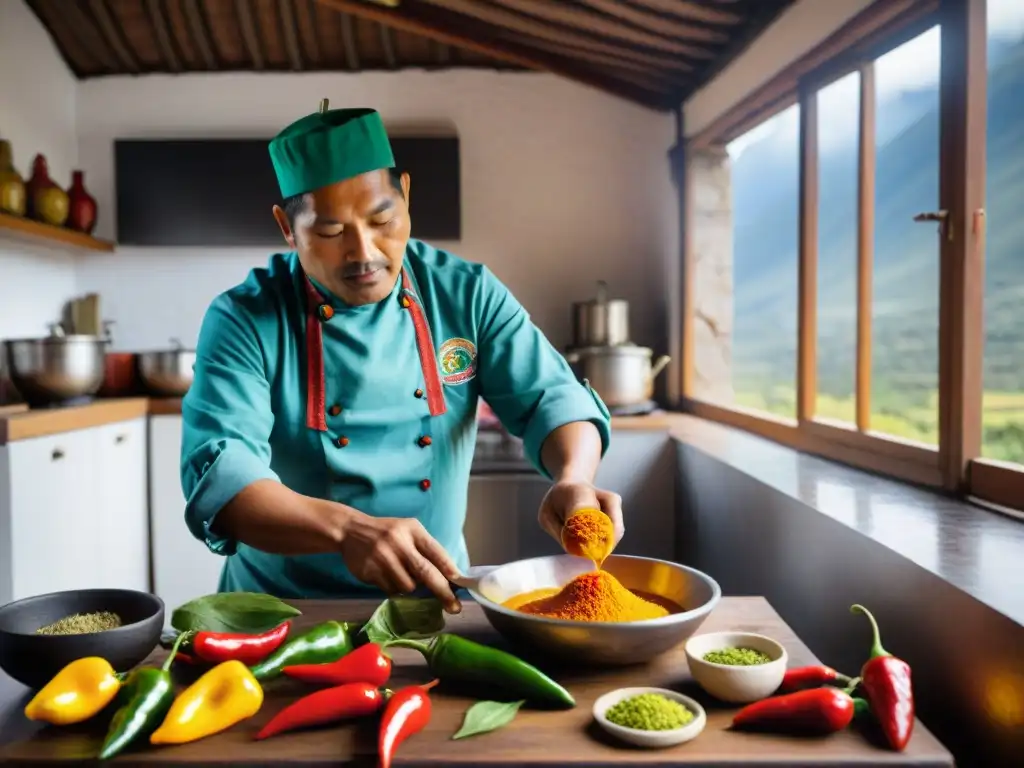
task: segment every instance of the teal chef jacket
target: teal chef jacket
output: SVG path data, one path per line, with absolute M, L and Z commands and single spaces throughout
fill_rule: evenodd
M 428 354 L 420 348 L 401 279 L 387 300 L 353 307 L 306 278 L 295 252 L 273 255 L 266 268 L 253 269 L 245 282 L 217 296 L 203 318 L 192 385 L 184 400 L 181 472 L 187 527 L 213 552 L 227 556 L 218 590 L 263 592 L 285 598 L 328 598 L 378 593 L 352 576 L 339 554 L 285 556 L 267 553 L 215 534 L 210 527 L 218 511 L 246 486 L 260 479 L 278 480 L 299 494 L 341 502 L 371 516 L 416 517 L 463 570 L 470 565 L 463 533 L 471 462 L 475 446 L 477 400 L 482 396 L 512 435 L 523 438 L 526 456 L 542 475 L 549 476 L 539 459 L 542 442 L 555 428 L 578 420 L 596 424 L 606 452 L 610 437 L 610 414 L 594 390 L 577 380 L 565 360 L 532 323 L 526 311 L 490 270 L 413 239 L 408 242 L 403 270 L 429 329 Z M 433 356 L 446 412 L 432 417 L 428 406 L 426 354 Z M 309 383 L 322 381 L 321 430 L 307 423 Z M 310 326 L 322 340 L 322 367 L 313 378 L 310 362 L 321 362 L 307 347 Z M 307 289 L 319 289 L 319 316 L 311 326 Z

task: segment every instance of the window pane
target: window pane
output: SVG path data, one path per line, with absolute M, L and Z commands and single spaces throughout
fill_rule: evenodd
M 818 123 L 818 283 L 817 321 L 818 325 L 817 364 L 818 391 L 816 417 L 855 422 L 857 294 L 858 173 L 859 164 L 860 74 L 854 72 L 820 90 L 817 95 Z
M 799 108 L 796 104 L 734 140 L 725 148 L 695 152 L 690 159 L 694 271 L 694 396 L 726 406 L 737 405 L 795 418 L 795 383 L 797 331 L 798 197 L 799 183 Z
M 984 310 L 985 330 L 983 425 L 983 456 L 1024 464 L 1024 294 L 1024 220 L 1020 208 L 1024 195 L 1024 19 L 1024 4 L 1019 0 L 987 0 L 988 42 L 986 202 L 987 220 Z
M 940 30 L 937 26 L 875 60 L 876 97 L 875 244 L 873 276 L 871 430 L 935 445 L 938 441 L 938 347 L 939 237 L 936 223 L 914 223 L 914 214 L 937 211 L 939 196 L 939 108 Z

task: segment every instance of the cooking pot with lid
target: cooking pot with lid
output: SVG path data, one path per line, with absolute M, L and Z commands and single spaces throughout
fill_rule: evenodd
M 623 299 L 607 299 L 607 284 L 603 281 L 598 281 L 598 292 L 596 298 L 585 302 L 577 302 L 572 305 L 573 319 L 573 348 L 583 348 L 620 345 L 629 343 L 629 330 L 628 302 Z
M 569 350 L 565 356 L 569 363 L 578 367 L 581 378 L 586 378 L 607 406 L 611 408 L 641 404 L 652 399 L 655 378 L 670 361 L 670 357 L 665 354 L 652 363 L 652 349 L 631 344 Z

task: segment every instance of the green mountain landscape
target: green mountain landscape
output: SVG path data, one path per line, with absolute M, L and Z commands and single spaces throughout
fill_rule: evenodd
M 939 97 L 936 84 L 886 92 L 877 106 L 873 340 L 872 429 L 931 444 L 938 440 L 938 305 L 939 277 L 937 224 L 913 222 L 914 213 L 938 210 Z M 790 132 L 778 131 L 749 143 L 733 161 L 734 275 L 733 377 L 736 403 L 790 417 L 795 416 L 798 147 Z M 1024 39 L 990 41 L 987 142 L 987 238 L 985 287 L 984 416 L 984 456 L 1024 463 L 1024 211 L 1019 209 L 1024 201 Z M 819 188 L 818 416 L 853 421 L 856 314 L 856 130 L 848 130 L 851 141 L 822 152 Z M 819 103 L 821 125 L 856 124 L 856 97 L 824 114 L 824 96 Z

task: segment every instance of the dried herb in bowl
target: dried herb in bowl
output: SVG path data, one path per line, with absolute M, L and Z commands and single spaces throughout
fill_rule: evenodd
M 773 660 L 762 652 L 752 648 L 737 647 L 739 648 L 727 648 L 704 653 L 703 660 L 711 663 L 738 666 L 751 666 L 769 663 Z
M 90 612 L 70 615 L 37 629 L 35 634 L 50 635 L 71 635 L 101 632 L 121 627 L 123 622 L 120 616 L 112 612 Z
M 674 730 L 682 727 L 693 720 L 694 714 L 682 704 L 663 695 L 654 693 L 642 693 L 623 700 L 609 708 L 604 717 L 613 724 L 637 730 L 652 731 Z

